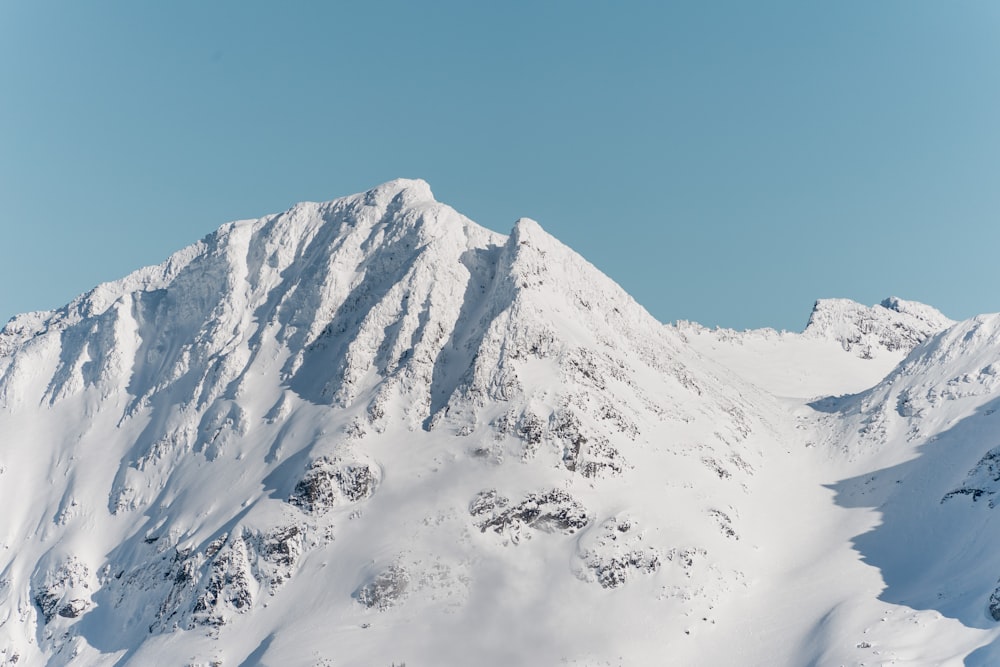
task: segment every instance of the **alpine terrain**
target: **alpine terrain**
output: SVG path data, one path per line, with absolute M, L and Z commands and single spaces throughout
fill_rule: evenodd
M 612 281 L 529 219 L 518 220 L 508 236 L 490 232 L 434 199 L 426 182 L 400 179 L 330 203 L 302 203 L 281 214 L 229 224 L 157 265 L 97 287 L 57 311 L 17 315 L 0 335 L 0 665 L 409 665 L 1000 665 L 1000 315 L 954 323 L 933 308 L 893 297 L 871 308 L 846 300 L 819 300 L 803 333 L 727 330 L 658 322 Z

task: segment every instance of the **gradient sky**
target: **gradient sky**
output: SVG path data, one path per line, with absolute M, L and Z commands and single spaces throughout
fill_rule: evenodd
M 658 318 L 732 327 L 803 328 L 815 298 L 840 296 L 871 304 L 891 295 L 931 303 L 955 319 L 1000 310 L 1000 4 L 991 0 L 934 2 L 915 0 L 613 2 L 234 2 L 0 1 L 0 321 L 20 311 L 55 308 L 94 285 L 159 261 L 227 221 L 282 211 L 297 201 L 333 199 L 399 176 L 426 178 L 439 198 L 487 227 L 506 233 L 518 217 L 529 216 L 614 278 Z

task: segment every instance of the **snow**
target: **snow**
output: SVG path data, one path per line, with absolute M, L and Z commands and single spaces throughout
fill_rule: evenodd
M 528 218 L 519 220 L 508 237 L 486 230 L 434 199 L 426 182 L 400 179 L 333 202 L 300 204 L 281 214 L 229 224 L 156 266 L 97 287 L 57 311 L 16 316 L 0 335 L 0 664 L 92 665 L 217 664 L 389 665 L 534 664 L 607 665 L 995 664 L 1000 654 L 995 608 L 1000 574 L 993 520 L 1000 317 L 954 323 L 929 306 L 893 298 L 871 307 L 844 300 L 819 300 L 804 332 L 710 330 L 693 323 L 660 324 L 611 280 Z

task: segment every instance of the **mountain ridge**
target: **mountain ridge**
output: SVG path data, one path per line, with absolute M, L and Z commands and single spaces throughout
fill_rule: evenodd
M 655 664 L 666 650 L 682 664 L 726 664 L 736 654 L 755 664 L 798 664 L 859 656 L 862 619 L 903 602 L 870 595 L 879 571 L 859 562 L 850 544 L 871 521 L 852 481 L 871 467 L 892 465 L 939 432 L 936 420 L 905 442 L 890 423 L 909 408 L 893 392 L 913 382 L 912 410 L 920 412 L 949 355 L 933 353 L 965 330 L 929 307 L 892 298 L 871 308 L 844 301 L 820 301 L 804 333 L 710 330 L 693 324 L 662 325 L 609 278 L 529 219 L 519 219 L 508 236 L 491 232 L 434 199 L 425 181 L 400 179 L 332 202 L 299 204 L 282 213 L 228 224 L 155 266 L 94 288 L 60 310 L 16 316 L 0 332 L 0 498 L 9 509 L 0 534 L 0 664 L 46 664 L 378 664 L 402 661 L 461 664 L 474 654 L 485 664 Z M 957 660 L 988 639 L 963 614 L 922 621 L 954 640 L 934 654 Z M 886 655 L 914 638 L 902 622 L 878 631 Z M 809 611 L 784 612 L 786 584 L 810 601 Z M 791 627 L 795 639 L 766 646 L 751 638 Z M 986 609 L 989 593 L 981 575 L 967 590 L 983 597 L 968 608 Z M 982 382 L 962 416 L 990 397 L 995 385 Z M 844 590 L 810 582 L 816 573 L 835 572 Z M 829 613 L 843 627 L 811 643 Z M 855 434 L 868 426 L 879 446 L 856 447 Z M 983 333 L 973 358 L 988 358 L 994 339 Z M 849 595 L 858 613 L 835 611 Z M 841 480 L 837 506 L 826 485 Z M 746 620 L 746 605 L 770 609 Z
M 401 457 L 396 440 L 416 440 L 441 453 L 432 459 L 485 477 L 495 467 L 504 484 L 492 519 L 477 509 L 476 521 L 526 548 L 523 534 L 546 533 L 565 511 L 581 513 L 588 527 L 601 517 L 562 487 L 575 479 L 614 482 L 646 454 L 622 452 L 665 419 L 679 423 L 709 419 L 681 408 L 685 397 L 718 382 L 712 371 L 693 370 L 676 358 L 660 324 L 594 267 L 524 218 L 505 239 L 430 201 L 427 187 L 395 182 L 328 204 L 300 204 L 282 215 L 229 224 L 157 266 L 94 289 L 52 315 L 17 319 L 3 331 L 7 351 L 0 386 L 4 410 L 0 430 L 44 444 L 46 462 L 14 457 L 19 476 L 29 481 L 66 475 L 64 492 L 42 507 L 28 506 L 7 520 L 17 531 L 48 524 L 35 545 L 4 566 L 11 591 L 29 589 L 4 603 L 38 611 L 37 647 L 56 664 L 69 652 L 137 660 L 177 632 L 227 627 L 283 587 L 313 554 L 331 549 L 330 532 L 360 503 L 371 508 L 409 487 L 414 498 L 426 494 L 419 456 L 394 477 L 386 459 Z M 402 553 L 391 554 L 363 579 L 343 575 L 357 590 L 340 598 L 348 610 L 393 607 L 387 594 L 414 578 L 432 576 Z M 666 547 L 632 563 L 601 554 L 618 548 L 604 539 L 576 556 L 578 576 L 620 585 L 633 572 L 677 557 Z M 701 407 L 717 430 L 743 440 L 752 411 L 740 397 Z M 445 591 L 462 598 L 467 559 L 508 560 L 470 544 L 461 559 L 438 563 Z M 729 457 L 750 471 L 751 465 L 732 452 L 710 459 L 706 442 L 696 467 L 717 480 Z M 447 507 L 449 527 L 469 524 L 450 513 L 490 491 L 477 480 Z M 31 651 L 32 636 L 8 627 L 9 654 Z M 553 515 L 542 525 L 522 508 L 546 499 Z M 232 499 L 206 495 L 216 477 L 230 480 Z M 434 552 L 416 535 L 408 550 Z M 456 455 L 444 443 L 457 436 L 465 443 Z M 649 382 L 664 386 L 652 398 Z M 472 484 L 457 473 L 453 485 Z

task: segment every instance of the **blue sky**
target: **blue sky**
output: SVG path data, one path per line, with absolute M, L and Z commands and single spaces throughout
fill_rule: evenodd
M 663 322 L 689 318 L 711 326 L 802 328 L 815 298 L 841 296 L 872 304 L 889 295 L 924 301 L 957 318 L 1000 310 L 996 289 L 1000 223 L 1000 2 L 919 0 L 612 2 L 106 2 L 0 2 L 0 321 L 20 311 L 55 308 L 96 284 L 160 260 L 227 221 L 281 211 L 298 201 L 333 199 L 399 176 L 426 178 L 438 198 L 486 226 L 506 233 L 518 217 L 530 216 L 615 279 Z

